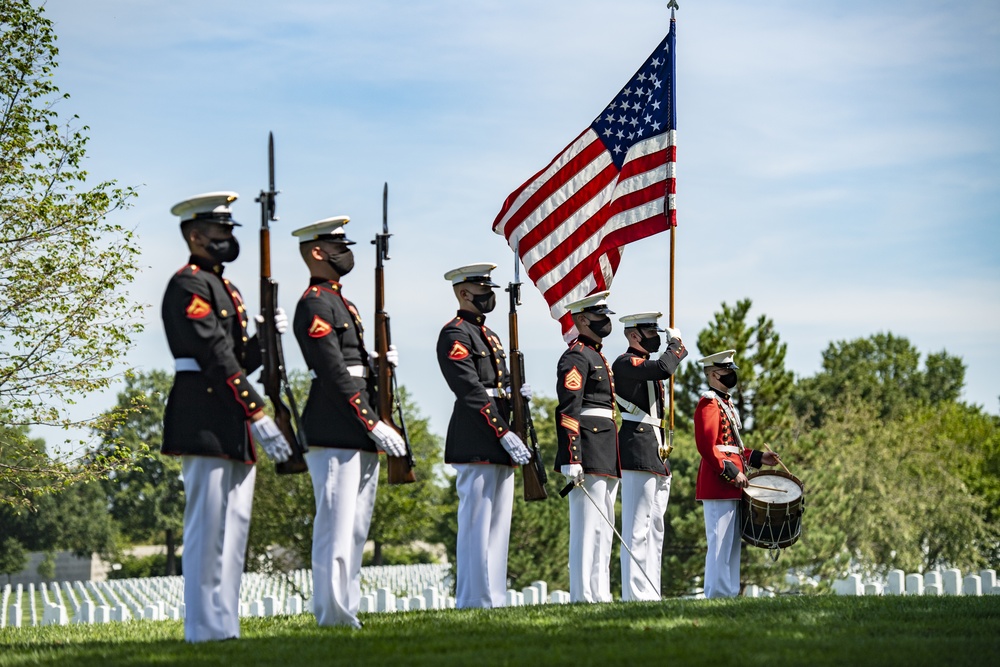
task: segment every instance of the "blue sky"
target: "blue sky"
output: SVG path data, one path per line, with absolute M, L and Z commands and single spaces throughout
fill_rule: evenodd
M 389 181 L 392 260 L 387 266 L 387 303 L 401 356 L 400 381 L 410 387 L 436 433 L 444 434 L 452 401 L 432 353 L 438 332 L 455 308 L 444 271 L 470 262 L 495 262 L 497 283 L 511 279 L 513 254 L 489 227 L 508 193 L 545 165 L 599 113 L 666 33 L 669 15 L 665 0 L 435 1 L 412 3 L 381 1 L 47 0 L 61 48 L 56 83 L 72 97 L 59 108 L 90 126 L 89 172 L 140 188 L 134 207 L 118 218 L 138 231 L 144 269 L 130 290 L 147 325 L 128 357 L 140 369 L 170 368 L 171 361 L 158 316 L 162 289 L 187 255 L 169 207 L 193 193 L 234 189 L 244 255 L 227 272 L 257 310 L 257 208 L 252 199 L 266 183 L 266 132 L 275 132 L 280 222 L 272 226 L 272 269 L 281 286 L 281 302 L 289 312 L 308 280 L 290 231 L 330 215 L 350 214 L 358 267 L 345 280 L 347 294 L 371 322 L 374 251 L 367 243 L 380 225 L 382 182 Z M 888 331 L 909 338 L 924 354 L 945 349 L 968 364 L 965 399 L 997 413 L 1000 384 L 994 361 L 1000 337 L 1000 7 L 994 0 L 957 3 L 850 1 L 834 2 L 687 0 L 678 13 L 678 203 L 676 321 L 691 343 L 722 303 L 752 297 L 755 314 L 769 315 L 788 346 L 788 366 L 800 376 L 815 373 L 828 343 Z M 668 236 L 662 235 L 628 246 L 611 295 L 617 313 L 668 309 Z M 537 393 L 554 394 L 556 360 L 564 349 L 556 322 L 533 287 L 526 285 L 520 325 L 529 378 Z M 115 400 L 113 392 L 83 400 L 75 412 L 102 410 Z M 293 338 L 285 339 L 289 366 L 304 366 Z M 500 305 L 490 324 L 506 336 L 505 305 Z M 618 322 L 608 349 L 625 348 Z

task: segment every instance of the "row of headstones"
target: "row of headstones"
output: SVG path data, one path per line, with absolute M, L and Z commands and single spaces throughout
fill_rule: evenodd
M 974 596 L 995 594 L 1000 596 L 1000 588 L 997 584 L 997 576 L 994 570 L 988 569 L 963 577 L 960 570 L 953 568 L 940 571 L 932 571 L 922 574 L 907 574 L 897 569 L 888 572 L 885 583 L 879 582 L 863 583 L 861 575 L 853 574 L 844 579 L 835 580 L 833 587 L 834 592 L 839 595 L 857 596 L 866 595 L 961 595 Z
M 133 619 L 154 621 L 184 619 L 185 604 L 169 605 L 162 600 L 155 604 L 148 604 L 136 613 L 125 604 L 116 605 L 96 604 L 86 599 L 75 610 L 73 624 L 98 624 L 129 621 Z M 437 588 L 427 587 L 420 596 L 398 597 L 389 589 L 383 588 L 374 593 L 361 596 L 360 611 L 372 613 L 399 612 L 429 609 L 452 609 L 456 606 L 454 597 L 443 595 Z M 304 600 L 296 595 L 291 595 L 283 603 L 272 595 L 250 603 L 240 602 L 240 617 L 267 617 L 283 615 L 295 615 L 312 611 L 312 599 Z M 508 590 L 506 594 L 506 606 L 536 605 L 545 603 L 558 604 L 568 604 L 570 600 L 569 592 L 556 590 L 549 595 L 546 581 L 537 581 L 521 591 Z M 68 625 L 70 621 L 66 605 L 46 601 L 41 625 Z M 20 603 L 9 606 L 12 617 L 9 627 L 21 627 Z M 8 608 L 4 597 L 4 610 Z

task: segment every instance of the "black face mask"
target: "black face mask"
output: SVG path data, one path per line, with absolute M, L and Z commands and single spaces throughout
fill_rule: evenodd
M 337 254 L 328 254 L 327 261 L 330 266 L 337 272 L 338 276 L 342 277 L 351 272 L 355 265 L 353 251 L 346 249 L 342 252 Z
M 218 239 L 212 240 L 204 247 L 215 261 L 222 263 L 226 263 L 234 261 L 238 257 L 240 250 L 240 246 L 236 239 L 231 237 L 226 239 Z
M 605 316 L 597 320 L 592 320 L 588 322 L 588 326 L 593 333 L 600 338 L 608 337 L 612 330 L 612 323 L 610 317 Z
M 643 337 L 640 342 L 641 347 L 648 353 L 655 353 L 661 348 L 661 340 L 659 334 L 651 337 Z
M 731 389 L 737 385 L 738 381 L 738 376 L 736 370 L 730 372 L 719 377 L 719 382 L 727 388 Z
M 491 312 L 495 309 L 496 303 L 496 294 L 492 290 L 488 293 L 484 294 L 472 294 L 471 301 L 479 311 L 484 314 Z

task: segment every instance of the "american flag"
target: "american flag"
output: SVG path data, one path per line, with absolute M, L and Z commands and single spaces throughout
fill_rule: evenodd
M 675 199 L 675 22 L 672 17 L 668 34 L 631 79 L 588 128 L 545 167 L 508 196 L 492 227 L 506 238 L 511 248 L 518 252 L 532 282 L 540 289 L 553 317 L 561 321 L 566 339 L 574 337 L 572 324 L 564 305 L 610 287 L 626 244 L 666 230 L 676 224 Z

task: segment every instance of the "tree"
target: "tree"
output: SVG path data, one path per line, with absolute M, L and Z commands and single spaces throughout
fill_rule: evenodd
M 791 394 L 794 384 L 794 375 L 784 367 L 787 345 L 782 342 L 771 319 L 761 314 L 753 325 L 747 322 L 752 303 L 751 299 L 743 299 L 731 307 L 723 302 L 721 311 L 714 314 L 714 322 L 700 332 L 697 339 L 697 349 L 705 355 L 728 349 L 736 349 L 734 358 L 739 368 L 739 383 L 733 397 L 743 422 L 745 435 L 756 435 L 763 443 L 785 434 L 791 423 Z M 687 428 L 701 394 L 707 388 L 701 365 L 692 360 L 685 364 L 679 374 L 676 404 L 681 426 Z
M 55 109 L 69 97 L 60 93 L 53 80 L 58 51 L 51 21 L 28 0 L 1 0 L 0 9 L 0 158 L 0 402 L 5 408 L 4 420 L 11 426 L 57 425 L 98 426 L 104 417 L 88 417 L 74 423 L 67 409 L 82 395 L 108 387 L 134 333 L 142 327 L 134 306 L 123 289 L 139 271 L 137 249 L 133 232 L 107 220 L 110 213 L 124 209 L 135 192 L 107 180 L 90 188 L 84 166 L 87 127 L 74 128 L 75 116 L 63 123 Z M 0 479 L 15 491 L 0 498 L 0 502 L 26 504 L 39 494 L 71 481 L 94 479 L 128 463 L 128 452 L 118 451 L 77 463 L 45 457 L 35 461 L 28 438 L 11 430 L 0 443 L 6 461 L 0 465 Z
M 172 386 L 172 375 L 166 371 L 154 370 L 129 377 L 113 411 L 126 414 L 124 421 L 110 424 L 98 433 L 103 446 L 113 449 L 123 447 L 129 451 L 143 454 L 132 468 L 113 472 L 102 484 L 106 494 L 111 516 L 117 521 L 123 534 L 131 540 L 140 542 L 161 541 L 166 545 L 165 571 L 157 574 L 172 575 L 177 574 L 176 551 L 182 537 L 184 506 L 184 490 L 181 478 L 181 462 L 179 457 L 159 455 L 163 434 L 163 417 L 166 399 Z

